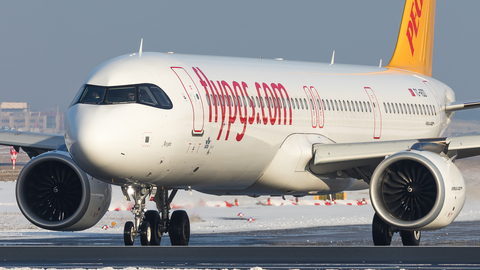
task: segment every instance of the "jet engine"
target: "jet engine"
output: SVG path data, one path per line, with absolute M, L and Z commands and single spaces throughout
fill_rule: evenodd
M 419 231 L 436 230 L 444 227 L 450 224 L 460 212 L 465 202 L 465 185 L 463 177 L 459 170 L 445 154 L 426 151 L 413 150 L 411 149 L 391 155 L 376 167 L 370 183 L 370 195 L 372 204 L 380 218 L 391 226 L 403 230 Z
M 32 159 L 21 171 L 18 178 L 16 188 L 16 196 L 18 205 L 24 216 L 35 225 L 44 229 L 60 231 L 75 231 L 87 229 L 93 226 L 101 219 L 108 209 L 111 199 L 111 185 L 96 179 L 87 174 L 74 163 L 67 151 L 52 151 L 40 155 Z

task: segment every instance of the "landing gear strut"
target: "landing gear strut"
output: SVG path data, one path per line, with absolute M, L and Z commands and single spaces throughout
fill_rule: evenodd
M 134 215 L 134 222 L 129 221 L 125 223 L 124 232 L 124 241 L 125 245 L 133 245 L 135 238 L 139 236 L 142 245 L 160 245 L 161 239 L 163 234 L 168 232 L 172 245 L 188 245 L 190 236 L 190 226 L 188 216 L 186 212 L 180 210 L 174 211 L 170 219 L 170 204 L 177 193 L 176 189 L 172 190 L 169 197 L 167 189 L 162 189 L 157 192 L 157 188 L 137 185 L 135 186 L 125 186 L 121 188 L 127 201 L 134 200 L 135 204 L 131 211 Z M 145 202 L 147 197 L 153 198 L 158 210 L 150 210 L 146 211 Z
M 380 245 L 387 246 L 391 244 L 392 236 L 393 238 L 394 233 L 399 232 L 404 246 L 418 246 L 420 242 L 421 235 L 421 231 L 406 231 L 397 229 L 384 222 L 379 216 L 375 213 L 372 224 L 372 234 L 374 245 Z

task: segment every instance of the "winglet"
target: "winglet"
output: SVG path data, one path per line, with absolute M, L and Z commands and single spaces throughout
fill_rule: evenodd
M 143 37 L 141 40 L 139 51 L 139 57 L 143 56 L 142 55 L 143 45 Z
M 435 0 L 406 0 L 406 2 L 401 24 L 395 51 L 390 62 L 386 67 L 403 69 L 420 73 L 430 77 L 432 72 L 432 58 L 435 15 Z

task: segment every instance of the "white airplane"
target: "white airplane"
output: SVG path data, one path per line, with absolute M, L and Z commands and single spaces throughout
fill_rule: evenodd
M 185 211 L 174 211 L 170 217 L 170 204 L 178 189 L 194 189 L 205 193 L 221 195 L 288 195 L 299 196 L 336 193 L 346 190 L 370 189 L 370 197 L 376 213 L 373 219 L 372 232 L 374 245 L 389 245 L 394 232 L 399 232 L 404 245 L 419 245 L 421 231 L 437 230 L 450 224 L 462 209 L 465 199 L 465 184 L 454 160 L 480 154 L 480 136 L 442 138 L 456 110 L 480 107 L 480 102 L 455 103 L 455 94 L 448 86 L 431 77 L 435 0 L 407 0 L 395 52 L 388 66 L 372 67 L 334 64 L 314 63 L 277 60 L 181 55 L 169 53 L 142 53 L 142 45 L 138 53 L 118 57 L 104 63 L 92 71 L 67 111 L 65 136 L 10 132 L 0 132 L 0 143 L 22 148 L 33 158 L 24 168 L 18 177 L 16 194 L 19 207 L 28 220 L 43 229 L 72 231 L 86 229 L 97 223 L 107 211 L 111 197 L 111 185 L 121 185 L 126 199 L 134 201 L 134 222 L 125 223 L 124 240 L 126 245 L 132 245 L 138 236 L 142 245 L 159 245 L 162 235 L 168 232 L 172 245 L 188 245 L 190 236 L 189 220 Z M 159 209 L 146 211 L 145 200 L 153 200 Z

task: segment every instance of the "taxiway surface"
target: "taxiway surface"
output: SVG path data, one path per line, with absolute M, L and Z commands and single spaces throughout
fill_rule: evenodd
M 327 226 L 295 229 L 252 231 L 221 233 L 195 234 L 191 235 L 191 245 L 187 247 L 171 247 L 168 235 L 164 236 L 160 247 L 142 247 L 137 239 L 134 247 L 123 247 L 123 235 L 108 233 L 74 232 L 1 232 L 0 237 L 0 267 L 100 268 L 105 267 L 123 268 L 127 267 L 221 269 L 229 268 L 248 269 L 259 266 L 265 269 L 313 269 L 317 268 L 354 269 L 480 269 L 480 231 L 475 220 L 467 222 L 455 222 L 447 228 L 433 232 L 423 232 L 421 247 L 402 247 L 400 237 L 395 236 L 391 247 L 374 247 L 371 238 L 371 229 L 369 225 Z

